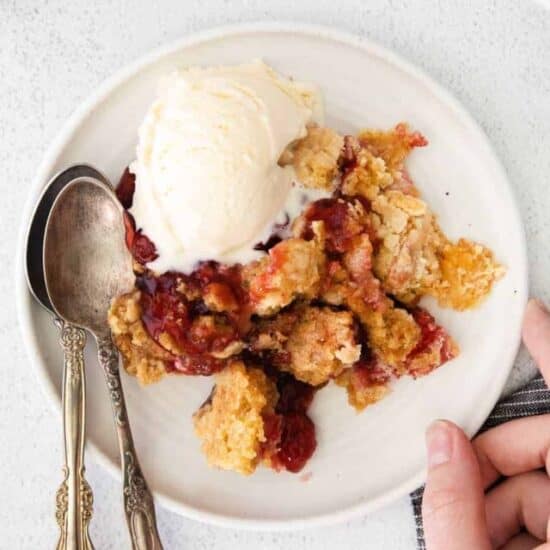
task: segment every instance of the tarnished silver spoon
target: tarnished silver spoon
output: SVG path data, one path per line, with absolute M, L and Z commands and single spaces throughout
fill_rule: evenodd
M 133 288 L 135 279 L 132 267 L 132 258 L 126 247 L 122 208 L 110 186 L 95 179 L 81 178 L 68 184 L 56 198 L 47 221 L 44 248 L 44 270 L 47 293 L 54 309 L 65 321 L 90 331 L 96 337 L 99 362 L 104 371 L 112 403 L 123 474 L 124 507 L 133 549 L 138 550 L 158 550 L 162 548 L 157 528 L 153 498 L 141 471 L 133 441 L 120 378 L 118 352 L 112 341 L 107 316 L 113 298 Z
M 84 476 L 85 404 L 85 379 L 83 350 L 87 336 L 82 329 L 61 320 L 55 313 L 46 290 L 43 266 L 43 249 L 45 229 L 49 213 L 56 198 L 63 188 L 76 179 L 83 177 L 94 178 L 106 183 L 107 181 L 102 174 L 89 165 L 74 165 L 57 174 L 48 182 L 35 206 L 27 234 L 25 271 L 29 288 L 37 301 L 54 316 L 54 322 L 61 330 L 61 342 L 64 352 L 64 363 L 62 399 L 65 465 L 64 469 L 65 477 L 56 494 L 56 517 L 60 530 L 60 534 L 56 549 L 61 550 L 93 550 L 88 529 L 93 509 L 93 499 L 92 492 Z

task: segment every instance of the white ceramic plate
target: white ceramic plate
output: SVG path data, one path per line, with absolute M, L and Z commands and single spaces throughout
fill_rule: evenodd
M 428 77 L 389 52 L 369 42 L 321 28 L 283 25 L 251 25 L 221 29 L 190 37 L 152 55 L 108 80 L 73 116 L 47 154 L 34 183 L 22 226 L 27 227 L 31 207 L 46 181 L 55 172 L 75 162 L 91 162 L 115 181 L 133 156 L 138 125 L 153 97 L 158 76 L 174 68 L 188 65 L 231 64 L 261 57 L 280 71 L 321 86 L 326 100 L 327 124 L 345 132 L 367 127 L 388 127 L 405 120 L 428 137 L 430 146 L 412 153 L 408 168 L 450 237 L 467 236 L 488 244 L 509 271 L 480 309 L 462 314 L 430 308 L 458 341 L 463 351 L 459 358 L 419 381 L 401 380 L 388 398 L 358 415 L 346 403 L 345 391 L 332 386 L 318 393 L 311 411 L 318 430 L 318 449 L 306 468 L 307 477 L 260 469 L 249 478 L 208 468 L 193 434 L 191 415 L 210 392 L 211 378 L 171 377 L 145 390 L 126 375 L 123 380 L 138 451 L 150 485 L 165 505 L 187 516 L 219 524 L 255 528 L 291 528 L 339 520 L 370 511 L 416 488 L 424 479 L 424 429 L 435 418 L 453 419 L 471 435 L 479 428 L 499 396 L 516 354 L 526 293 L 526 259 L 523 229 L 508 181 L 484 134 L 458 103 Z M 47 314 L 34 303 L 25 286 L 20 253 L 17 294 L 22 331 L 32 359 L 57 407 L 60 400 L 61 357 L 56 330 Z M 88 349 L 88 438 L 103 465 L 118 476 L 118 458 L 107 392 L 92 349 Z

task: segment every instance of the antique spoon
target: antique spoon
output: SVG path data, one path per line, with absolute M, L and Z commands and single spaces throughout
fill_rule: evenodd
M 64 350 L 64 364 L 62 400 L 65 462 L 64 471 L 64 479 L 56 495 L 56 517 L 60 530 L 60 535 L 56 548 L 60 550 L 78 549 L 93 550 L 93 545 L 90 539 L 88 528 L 93 509 L 93 499 L 92 492 L 84 476 L 85 406 L 85 377 L 83 356 L 86 334 L 82 329 L 61 320 L 55 313 L 46 290 L 43 268 L 43 247 L 46 222 L 53 203 L 61 190 L 69 183 L 79 177 L 92 177 L 106 182 L 104 176 L 89 165 L 75 165 L 55 175 L 45 187 L 35 207 L 27 235 L 25 269 L 28 286 L 36 300 L 54 316 L 54 321 L 61 331 L 60 342 Z
M 133 549 L 138 550 L 162 550 L 157 528 L 153 498 L 141 471 L 133 441 L 120 378 L 118 352 L 112 341 L 107 316 L 113 298 L 134 288 L 134 276 L 131 256 L 126 247 L 122 208 L 110 186 L 96 179 L 81 178 L 68 184 L 56 198 L 47 222 L 44 246 L 44 267 L 47 292 L 55 311 L 66 321 L 90 331 L 97 340 L 99 362 L 104 371 L 112 404 L 123 473 L 124 506 Z

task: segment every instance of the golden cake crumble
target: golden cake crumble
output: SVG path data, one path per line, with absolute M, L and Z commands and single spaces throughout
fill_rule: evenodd
M 345 195 L 352 196 L 361 196 L 369 200 L 374 200 L 379 194 L 383 190 L 391 186 L 394 180 L 392 175 L 388 169 L 385 162 L 382 158 L 374 156 L 368 149 L 362 148 L 358 139 L 352 136 L 346 136 L 345 143 L 341 159 L 344 169 L 342 176 L 342 190 Z
M 430 290 L 431 294 L 435 295 L 442 306 L 451 308 L 461 311 L 474 307 L 489 293 L 494 283 L 504 275 L 505 269 L 496 261 L 492 252 L 484 246 L 461 238 L 457 243 L 446 243 L 442 250 L 440 263 L 441 269 L 441 279 L 438 286 L 434 290 Z
M 216 384 L 211 397 L 194 415 L 194 423 L 196 434 L 202 441 L 202 449 L 210 465 L 248 475 L 254 471 L 260 459 L 261 444 L 267 440 L 264 430 L 264 415 L 274 412 L 274 406 L 278 398 L 276 385 L 259 368 L 247 368 L 242 361 L 231 361 L 223 371 L 216 375 Z
M 438 253 L 446 241 L 436 223 L 434 216 L 429 210 L 425 202 L 413 196 L 404 194 L 400 191 L 389 191 L 378 196 L 372 203 L 372 216 L 373 227 L 380 241 L 374 260 L 374 272 L 384 285 L 384 290 L 398 298 L 401 302 L 410 303 L 416 301 L 419 296 L 426 293 L 427 289 L 435 287 L 441 277 Z
M 336 384 L 346 389 L 348 397 L 349 404 L 354 407 L 357 411 L 361 411 L 368 406 L 373 404 L 382 399 L 389 393 L 389 389 L 385 380 L 380 382 L 373 382 L 369 380 L 363 382 L 362 377 L 353 369 L 347 369 L 340 374 L 336 379 Z
M 248 264 L 227 265 L 205 259 L 191 273 L 153 273 L 147 266 L 156 256 L 156 246 L 137 226 L 128 210 L 126 214 L 127 243 L 136 261 L 136 290 L 115 299 L 109 313 L 109 323 L 126 370 L 144 384 L 158 381 L 164 374 L 215 375 L 215 390 L 194 416 L 194 426 L 210 465 L 248 475 L 260 464 L 276 470 L 300 471 L 316 448 L 315 427 L 307 412 L 315 393 L 332 381 L 346 389 L 350 405 L 360 411 L 388 394 L 391 381 L 403 376 L 421 377 L 456 357 L 460 351 L 452 337 L 419 302 L 425 296 L 435 297 L 442 306 L 461 311 L 479 305 L 505 271 L 487 247 L 465 239 L 449 240 L 407 171 L 406 160 L 413 149 L 427 145 L 426 138 L 402 123 L 387 131 L 369 129 L 354 136 L 342 136 L 330 128 L 310 127 L 305 137 L 291 144 L 279 159 L 279 164 L 293 170 L 301 187 L 318 190 L 319 199 L 304 204 L 302 213 L 276 229 L 270 239 L 254 248 L 266 252 Z M 126 171 L 116 192 L 125 207 L 130 209 L 135 183 L 132 173 Z
M 358 137 L 361 147 L 367 150 L 376 157 L 382 159 L 394 178 L 400 176 L 399 172 L 403 170 L 404 161 L 413 148 L 427 146 L 427 140 L 418 132 L 410 130 L 408 125 L 404 123 L 399 123 L 391 131 L 385 131 L 369 129 L 362 131 Z
M 298 141 L 286 151 L 281 160 L 282 165 L 292 165 L 301 184 L 308 188 L 328 190 L 333 190 L 338 168 L 338 161 L 344 138 L 329 128 L 310 127 L 305 138 Z
M 377 310 L 365 305 L 364 301 L 354 295 L 349 298 L 348 305 L 357 316 L 365 330 L 369 346 L 376 357 L 400 374 L 403 374 L 403 365 L 409 355 L 419 342 L 421 334 L 420 329 L 409 312 L 404 309 L 396 308 L 391 300 L 385 301 L 381 309 Z
M 324 263 L 324 256 L 318 242 L 294 238 L 283 241 L 272 248 L 266 257 L 245 267 L 243 277 L 249 290 L 254 311 L 260 315 L 268 315 L 274 313 L 289 304 L 298 297 L 312 299 L 318 292 L 321 280 Z
M 256 334 L 252 337 L 251 346 L 255 352 L 270 352 L 274 364 L 280 369 L 291 373 L 297 379 L 315 386 L 325 383 L 353 365 L 360 357 L 361 345 L 357 343 L 353 315 L 348 311 L 334 311 L 329 308 L 303 306 L 282 313 L 272 319 L 261 321 Z

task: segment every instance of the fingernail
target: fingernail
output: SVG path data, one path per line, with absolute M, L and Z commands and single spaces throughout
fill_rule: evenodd
M 441 465 L 450 461 L 452 453 L 452 435 L 449 426 L 445 421 L 437 420 L 430 425 L 426 433 L 426 442 L 428 453 L 428 467 L 431 468 Z
M 533 298 L 529 300 L 530 304 L 534 304 L 535 305 L 540 309 L 546 313 L 548 313 L 548 309 L 546 305 L 538 298 Z

